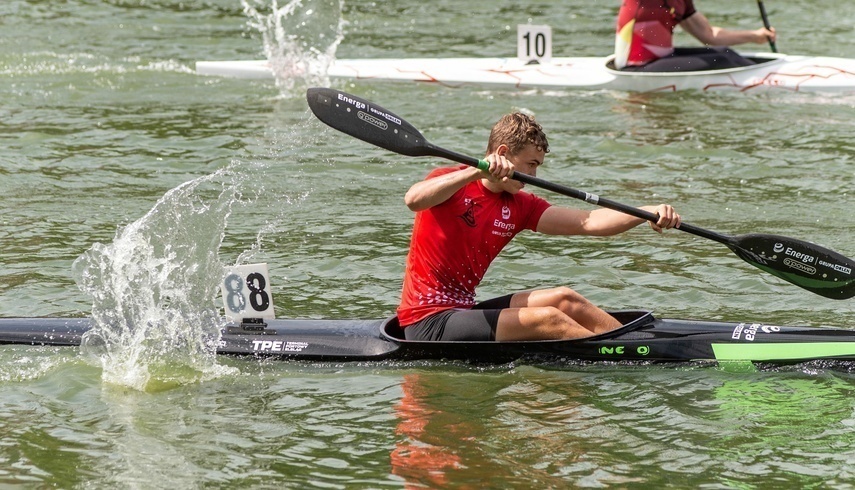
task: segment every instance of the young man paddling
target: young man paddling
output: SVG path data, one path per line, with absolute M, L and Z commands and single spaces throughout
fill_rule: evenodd
M 524 184 L 510 178 L 514 171 L 534 176 L 549 150 L 547 139 L 540 125 L 530 116 L 515 112 L 501 118 L 493 128 L 488 143 L 486 160 L 490 162 L 489 174 L 468 166 L 435 169 L 424 180 L 413 185 L 405 195 L 406 205 L 416 213 L 398 315 L 408 340 L 521 340 L 582 338 L 612 330 L 620 326 L 619 322 L 575 291 L 566 287 L 519 292 L 475 304 L 475 290 L 490 264 L 515 235 L 524 229 L 552 235 L 576 235 L 609 236 L 619 234 L 640 224 L 643 220 L 610 209 L 583 210 L 552 206 L 546 201 L 522 190 Z M 681 218 L 669 204 L 641 208 L 659 215 L 659 221 L 650 225 L 656 232 L 679 226 Z

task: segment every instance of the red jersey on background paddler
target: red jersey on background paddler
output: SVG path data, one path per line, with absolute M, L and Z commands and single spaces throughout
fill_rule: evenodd
M 617 19 L 617 32 L 615 52 L 615 65 L 618 69 L 628 66 L 639 66 L 674 53 L 673 38 L 673 31 L 682 20 L 696 13 L 693 0 L 669 0 L 665 2 L 657 0 L 623 0 Z
M 732 30 L 712 25 L 702 13 L 696 10 L 693 0 L 623 0 L 617 19 L 614 66 L 620 70 L 665 72 L 677 72 L 720 69 L 751 65 L 755 62 L 728 47 L 746 43 L 774 43 L 776 37 L 775 28 L 761 28 L 754 30 Z M 677 25 L 704 45 L 700 47 L 674 47 L 673 34 Z

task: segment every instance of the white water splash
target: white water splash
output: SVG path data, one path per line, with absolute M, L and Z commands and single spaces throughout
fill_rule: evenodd
M 97 243 L 73 262 L 73 272 L 79 288 L 93 298 L 91 318 L 93 328 L 84 335 L 81 351 L 101 365 L 105 384 L 145 391 L 157 391 L 235 373 L 236 369 L 218 364 L 216 352 L 221 330 L 227 321 L 221 314 L 220 286 L 225 266 L 220 256 L 230 216 L 236 212 L 236 221 L 248 218 L 258 225 L 254 243 L 240 253 L 233 265 L 244 264 L 256 260 L 269 236 L 283 233 L 298 205 L 311 192 L 303 188 L 293 188 L 281 179 L 272 184 L 270 162 L 292 161 L 307 147 L 317 144 L 315 132 L 307 133 L 298 123 L 262 143 L 269 151 L 247 163 L 236 159 L 228 166 L 180 185 L 164 194 L 144 216 L 118 230 L 110 244 Z M 290 167 L 290 174 L 301 176 Z
M 337 48 L 343 38 L 343 30 L 345 23 L 342 18 L 343 0 L 291 0 L 281 8 L 278 1 L 274 0 L 268 5 L 260 0 L 241 0 L 244 12 L 248 17 L 248 26 L 262 34 L 264 53 L 273 70 L 277 85 L 285 95 L 295 94 L 310 86 L 329 85 L 327 74 L 330 64 L 334 61 Z
M 92 318 L 93 328 L 84 336 L 82 350 L 100 360 L 105 382 L 142 390 L 151 389 L 152 384 L 176 384 L 219 376 L 226 371 L 216 363 L 216 346 L 224 320 L 215 305 L 223 267 L 218 256 L 228 218 L 235 204 L 242 201 L 241 186 L 251 175 L 231 170 L 233 166 L 183 184 L 167 192 L 145 216 L 119 230 L 111 244 L 96 243 L 73 263 L 73 269 L 79 287 L 93 297 Z

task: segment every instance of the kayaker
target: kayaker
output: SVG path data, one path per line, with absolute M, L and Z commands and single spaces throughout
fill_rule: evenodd
M 552 235 L 576 235 L 609 236 L 618 234 L 641 224 L 644 220 L 604 208 L 591 211 L 553 206 L 543 199 L 522 190 L 523 183 L 509 178 L 515 171 L 534 176 L 549 150 L 548 141 L 540 125 L 528 114 L 514 113 L 502 117 L 491 130 L 485 158 L 490 164 L 489 173 L 467 166 L 439 168 L 429 173 L 426 179 L 413 185 L 405 195 L 405 204 L 416 213 L 406 266 L 401 302 L 396 312 L 408 340 L 522 340 L 582 338 L 612 330 L 620 326 L 618 321 L 569 287 L 524 291 L 476 303 L 475 291 L 490 264 L 515 235 L 525 229 Z M 656 232 L 679 226 L 681 218 L 669 204 L 641 208 L 660 216 L 651 226 Z
M 755 64 L 726 46 L 747 43 L 763 43 L 776 40 L 775 28 L 761 28 L 754 30 L 731 30 L 711 25 L 707 18 L 695 9 L 692 0 L 623 0 L 618 16 L 615 49 L 615 65 L 617 69 L 636 71 L 669 72 L 729 68 Z M 706 47 L 673 47 L 673 32 L 677 25 L 703 43 Z

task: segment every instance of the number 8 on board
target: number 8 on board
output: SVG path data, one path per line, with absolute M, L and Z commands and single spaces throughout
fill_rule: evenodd
M 221 289 L 224 305 L 225 315 L 236 322 L 249 318 L 266 318 L 275 319 L 267 263 L 226 267 Z

